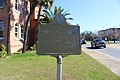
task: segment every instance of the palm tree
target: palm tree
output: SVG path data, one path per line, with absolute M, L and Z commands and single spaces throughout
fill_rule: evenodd
M 71 14 L 66 12 L 68 11 L 62 12 L 65 10 L 60 7 L 57 8 L 55 5 L 54 10 L 53 12 L 51 9 L 45 10 L 47 9 L 43 10 L 44 14 L 43 17 L 44 17 L 42 21 L 44 23 L 48 23 L 53 21 L 55 16 L 60 13 L 60 14 L 64 14 L 62 15 L 66 16 Z M 74 20 L 71 18 L 64 18 L 67 20 Z
M 10 53 L 11 55 L 10 44 L 10 14 L 11 16 L 10 12 L 11 14 L 10 10 L 11 12 L 10 5 L 10 0 L 9 0 L 5 3 L 9 5 L 7 5 L 8 19 L 7 32 L 7 42 L 6 46 L 7 54 L 9 54 Z
M 30 2 L 30 13 L 27 14 L 27 19 L 25 25 L 24 38 L 23 44 L 23 48 L 22 53 L 25 53 L 27 41 L 28 33 L 28 24 L 30 20 L 30 18 L 34 11 L 36 6 L 38 5 L 39 7 L 39 15 L 37 16 L 40 16 L 40 13 L 42 12 L 40 12 L 42 8 L 43 7 L 47 8 L 45 9 L 51 8 L 52 4 L 53 4 L 54 0 L 29 0 Z M 38 18 L 39 21 L 39 17 Z

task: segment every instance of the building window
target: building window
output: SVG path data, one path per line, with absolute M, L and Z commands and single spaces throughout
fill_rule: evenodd
M 23 40 L 24 36 L 24 28 L 22 24 L 21 29 L 21 37 Z
M 0 8 L 4 7 L 3 6 L 3 0 L 0 0 Z
M 21 2 L 20 9 L 20 13 L 22 17 L 24 13 L 24 0 L 22 0 Z
M 0 39 L 3 39 L 3 20 L 0 20 Z
M 18 38 L 19 37 L 18 32 L 18 23 L 15 23 L 15 38 Z
M 15 9 L 18 10 L 18 0 L 15 0 Z

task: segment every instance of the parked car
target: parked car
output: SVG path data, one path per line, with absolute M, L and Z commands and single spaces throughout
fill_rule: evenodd
M 83 38 L 80 42 L 82 44 L 86 44 L 86 42 Z
M 102 47 L 106 48 L 106 44 L 104 40 L 100 38 L 96 38 L 97 39 L 93 39 L 91 42 L 91 47 Z

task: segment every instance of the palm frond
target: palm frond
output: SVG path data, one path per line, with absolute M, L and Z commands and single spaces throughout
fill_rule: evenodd
M 45 17 L 45 15 L 40 15 L 41 17 Z
M 60 13 L 62 9 L 60 5 L 60 7 L 58 9 L 57 13 Z
M 67 9 L 63 14 L 63 15 L 67 13 L 68 11 Z
M 73 20 L 73 18 L 64 18 L 67 20 Z
M 51 16 L 52 17 L 54 17 L 54 13 L 50 10 L 52 9 L 49 9 Z
M 60 9 L 62 10 L 58 13 L 60 13 L 63 14 L 61 13 L 65 10 L 64 9 Z
M 67 14 L 63 14 L 64 16 L 71 15 L 70 13 L 65 13 Z
M 52 18 L 51 14 L 46 10 L 42 10 L 44 13 L 46 15 L 50 18 Z
M 57 15 L 57 7 L 55 5 L 54 10 L 54 15 Z
M 70 15 L 70 13 L 67 13 L 68 10 L 64 12 L 63 11 L 65 10 L 60 7 L 57 8 L 55 5 L 53 13 L 51 9 L 47 10 L 43 10 L 44 14 L 44 19 L 42 20 L 47 23 L 48 23 L 54 20 L 54 17 L 59 13 L 63 15 L 64 17 L 68 15 Z M 73 18 L 64 18 L 67 20 L 73 20 Z M 47 21 L 45 21 L 45 20 L 46 20 Z

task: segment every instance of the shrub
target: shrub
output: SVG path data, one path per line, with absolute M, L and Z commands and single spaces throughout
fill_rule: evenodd
M 30 50 L 36 50 L 36 44 L 34 44 L 31 48 L 30 46 Z
M 0 58 L 2 58 L 6 57 L 7 53 L 6 51 L 6 47 L 4 45 L 0 45 L 2 51 L 0 51 Z

